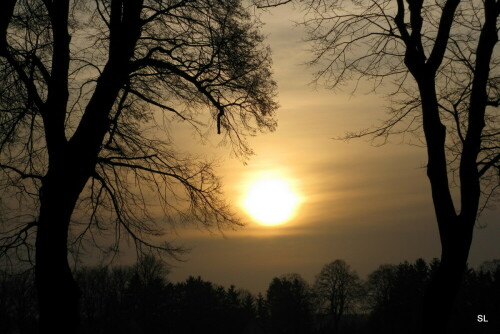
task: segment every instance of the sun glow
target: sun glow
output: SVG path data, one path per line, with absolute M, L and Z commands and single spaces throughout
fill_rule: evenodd
M 272 226 L 281 224 L 289 220 L 293 217 L 300 202 L 300 198 L 285 179 L 277 178 L 267 178 L 253 182 L 250 186 L 243 201 L 243 206 L 248 213 L 258 222 L 263 225 Z

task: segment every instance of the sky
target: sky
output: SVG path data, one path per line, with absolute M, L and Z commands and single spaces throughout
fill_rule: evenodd
M 192 275 L 226 286 L 233 284 L 237 287 L 247 289 L 254 293 L 265 292 L 273 277 L 289 273 L 298 273 L 311 283 L 324 265 L 338 259 L 344 259 L 363 279 L 381 264 L 396 264 L 406 260 L 413 262 L 419 257 L 429 260 L 440 256 L 439 238 L 431 200 L 430 188 L 425 169 L 426 160 L 425 149 L 401 143 L 401 138 L 393 138 L 387 145 L 375 147 L 366 139 L 358 139 L 347 142 L 331 139 L 373 125 L 383 119 L 387 101 L 383 94 L 367 94 L 362 90 L 353 96 L 348 89 L 334 91 L 311 85 L 314 69 L 303 64 L 310 58 L 302 29 L 291 21 L 301 17 L 289 7 L 281 7 L 262 13 L 263 29 L 273 53 L 274 77 L 278 84 L 278 99 L 281 106 L 277 112 L 278 128 L 274 133 L 259 135 L 249 140 L 256 154 L 245 163 L 231 156 L 229 147 L 218 147 L 219 136 L 211 136 L 203 145 L 198 142 L 192 143 L 192 152 L 219 158 L 222 162 L 217 171 L 223 182 L 225 195 L 246 222 L 246 227 L 233 231 L 218 232 L 179 227 L 168 239 L 192 250 L 183 257 L 184 262 L 171 262 L 170 281 L 181 281 Z M 274 175 L 287 180 L 300 196 L 301 202 L 292 219 L 280 226 L 261 226 L 246 213 L 241 204 L 252 181 L 263 175 Z M 500 258 L 500 249 L 497 245 L 500 235 L 500 212 L 498 208 L 485 212 L 476 231 L 470 254 L 470 264 L 475 267 L 486 260 Z

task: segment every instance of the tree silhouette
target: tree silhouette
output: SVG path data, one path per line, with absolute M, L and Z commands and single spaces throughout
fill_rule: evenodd
M 311 331 L 312 317 L 312 296 L 311 291 L 306 281 L 298 274 L 289 274 L 278 277 L 274 277 L 267 290 L 267 304 L 270 322 L 269 326 L 272 333 L 307 333 Z
M 429 282 L 430 272 L 430 268 L 424 260 L 419 259 L 413 264 L 406 262 L 395 265 L 382 265 L 369 275 L 367 283 L 368 301 L 371 311 L 369 322 L 369 327 L 376 333 L 419 333 L 421 330 L 421 320 L 423 297 L 425 289 Z
M 267 301 L 260 293 L 256 298 L 247 291 L 233 286 L 226 288 L 197 277 L 189 277 L 186 281 L 175 283 L 169 282 L 164 270 L 147 270 L 149 279 L 141 279 L 140 260 L 138 264 L 122 267 L 110 266 L 83 267 L 75 270 L 75 277 L 81 289 L 82 324 L 79 333 L 165 333 L 169 334 L 190 333 L 221 333 L 225 334 L 244 333 L 332 333 L 333 326 L 319 309 L 312 308 L 321 301 L 316 293 L 307 293 L 307 284 L 296 274 L 282 276 L 271 281 L 272 293 Z M 343 333 L 388 333 L 407 334 L 419 332 L 419 317 L 423 300 L 423 291 L 438 263 L 437 259 L 428 264 L 421 259 L 411 263 L 406 261 L 397 265 L 382 265 L 369 275 L 365 292 L 357 302 L 370 308 L 358 308 L 344 315 L 340 328 Z M 459 301 L 453 311 L 450 329 L 452 333 L 474 334 L 499 333 L 498 311 L 500 306 L 500 260 L 483 263 L 478 269 L 468 268 L 458 297 Z M 25 272 L 11 273 L 0 271 L 0 328 L 4 334 L 19 333 L 33 333 L 36 328 L 36 296 L 33 286 L 33 270 Z M 488 323 L 480 323 L 476 321 L 478 313 L 487 315 Z M 146 259 L 146 262 L 161 264 L 160 259 Z M 145 267 L 153 268 L 147 263 Z
M 40 331 L 74 332 L 78 323 L 77 309 L 79 292 L 68 264 L 68 245 L 77 252 L 85 239 L 100 243 L 99 232 L 115 242 L 98 247 L 116 251 L 124 238 L 133 241 L 138 249 L 153 248 L 175 255 L 177 248 L 169 244 L 157 244 L 148 236 L 159 236 L 162 232 L 160 215 L 165 223 L 193 221 L 207 227 L 233 226 L 240 223 L 221 197 L 220 184 L 209 162 L 199 161 L 177 151 L 168 129 L 175 122 L 183 122 L 202 135 L 205 124 L 199 121 L 202 113 L 210 114 L 217 129 L 238 155 L 251 154 L 244 137 L 258 130 L 274 130 L 275 84 L 271 79 L 269 49 L 263 46 L 257 24 L 238 0 L 126 0 L 97 1 L 41 0 L 9 0 L 0 2 L 0 159 L 2 202 L 1 255 L 15 254 L 31 262 L 35 249 L 36 279 L 40 312 Z M 150 204 L 154 196 L 159 202 L 153 209 Z
M 411 133 L 425 138 L 428 159 L 427 170 L 442 249 L 439 267 L 426 293 L 423 332 L 445 332 L 454 300 L 461 284 L 473 234 L 473 229 L 478 215 L 496 193 L 499 186 L 500 153 L 498 119 L 499 92 L 498 77 L 498 55 L 493 52 L 498 40 L 497 23 L 500 10 L 500 2 L 496 0 L 474 1 L 447 0 L 435 2 L 393 0 L 363 1 L 305 1 L 308 11 L 304 23 L 314 44 L 315 57 L 311 64 L 320 66 L 316 78 L 325 81 L 332 89 L 350 79 L 373 79 L 375 90 L 392 83 L 390 116 L 381 126 L 346 135 L 345 139 L 370 136 L 385 143 L 389 135 Z M 454 203 L 451 190 L 456 183 L 459 190 L 459 203 Z
M 357 303 L 360 301 L 363 295 L 361 282 L 356 272 L 351 270 L 344 260 L 336 260 L 324 266 L 319 274 L 316 278 L 314 286 L 315 294 L 319 302 L 320 312 L 333 316 L 333 327 L 334 333 L 338 333 L 340 322 L 344 314 L 356 312 Z
M 423 293 L 431 278 L 434 271 L 438 268 L 439 260 L 435 259 L 428 264 L 421 258 L 412 263 L 404 262 L 397 265 L 382 265 L 370 274 L 367 281 L 368 303 L 370 307 L 369 317 L 366 325 L 370 333 L 421 333 L 421 316 L 424 299 Z M 498 262 L 484 262 L 478 269 L 466 268 L 463 282 L 457 296 L 457 303 L 452 311 L 450 324 L 448 329 L 450 333 L 497 333 L 499 328 L 498 315 L 500 290 L 498 277 L 494 278 L 499 272 Z M 487 324 L 477 322 L 478 314 L 489 316 L 491 320 Z
M 462 302 L 460 307 L 455 307 L 452 317 L 450 331 L 457 333 L 495 333 L 500 331 L 500 320 L 498 316 L 500 308 L 500 261 L 497 260 L 484 262 L 478 269 L 467 268 L 463 284 L 458 295 L 458 300 Z M 482 323 L 477 321 L 478 315 L 485 315 L 489 323 Z M 476 321 L 469 321 L 473 319 Z

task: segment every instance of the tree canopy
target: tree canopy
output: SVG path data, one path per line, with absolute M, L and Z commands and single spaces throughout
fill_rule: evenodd
M 318 299 L 320 312 L 333 316 L 334 332 L 337 333 L 339 328 L 340 322 L 342 318 L 345 314 L 353 314 L 361 309 L 359 303 L 363 294 L 363 288 L 356 272 L 351 270 L 349 265 L 343 260 L 337 260 L 325 265 L 315 280 L 314 289 Z
M 157 223 L 161 215 L 168 221 L 195 221 L 203 225 L 219 227 L 239 223 L 221 196 L 221 186 L 210 161 L 199 160 L 177 149 L 182 146 L 168 133 L 178 122 L 187 123 L 202 136 L 207 126 L 214 125 L 232 145 L 233 152 L 244 156 L 252 153 L 244 138 L 258 130 L 274 130 L 275 84 L 271 79 L 270 52 L 258 30 L 258 24 L 238 1 L 183 1 L 55 1 L 7 1 L 2 3 L 2 19 L 0 51 L 0 150 L 3 225 L 11 220 L 16 228 L 3 229 L 3 251 L 22 245 L 31 250 L 31 239 L 40 206 L 39 193 L 50 167 L 56 167 L 60 158 L 75 175 L 81 165 L 89 164 L 82 173 L 89 177 L 76 206 L 81 227 L 75 225 L 73 242 L 78 242 L 91 234 L 116 229 L 117 243 L 122 231 L 144 246 L 149 246 L 142 236 L 159 234 Z M 152 204 L 151 194 L 155 194 L 160 213 L 150 211 L 145 203 Z
M 173 222 L 194 222 L 200 226 L 216 228 L 240 225 L 239 221 L 222 196 L 221 185 L 211 162 L 194 158 L 168 131 L 178 122 L 185 123 L 202 136 L 207 129 L 221 133 L 237 155 L 246 156 L 252 153 L 244 138 L 259 131 L 273 131 L 276 125 L 274 117 L 276 86 L 271 77 L 270 49 L 264 45 L 258 22 L 239 0 L 98 0 L 94 1 L 64 0 L 9 0 L 0 2 L 0 176 L 1 206 L 0 255 L 15 255 L 22 260 L 36 263 L 36 278 L 39 298 L 41 330 L 75 331 L 77 324 L 78 287 L 72 276 L 67 257 L 69 249 L 78 253 L 85 240 L 102 250 L 118 251 L 124 239 L 133 242 L 139 251 L 145 248 L 160 250 L 174 256 L 180 250 L 172 245 L 154 241 Z

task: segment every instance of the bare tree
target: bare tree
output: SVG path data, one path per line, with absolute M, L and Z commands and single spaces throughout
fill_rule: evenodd
M 356 311 L 356 306 L 362 295 L 362 285 L 356 272 L 351 270 L 349 265 L 344 260 L 337 260 L 325 265 L 315 280 L 314 289 L 320 304 L 320 311 L 333 316 L 333 326 L 335 334 L 339 332 L 339 325 L 343 315 L 351 312 Z
M 166 277 L 170 271 L 166 265 L 158 258 L 150 254 L 144 254 L 137 262 L 134 267 L 134 271 L 135 279 L 141 284 L 145 286 L 151 285 L 157 282 L 165 283 L 163 282 L 166 281 Z
M 304 23 L 314 44 L 315 59 L 311 63 L 319 66 L 316 79 L 325 81 L 332 89 L 349 80 L 373 79 L 375 90 L 390 83 L 393 88 L 389 95 L 392 101 L 389 117 L 381 126 L 356 133 L 348 133 L 345 139 L 368 136 L 385 141 L 390 134 L 423 134 L 428 155 L 427 174 L 431 184 L 432 195 L 442 248 L 440 267 L 427 291 L 424 309 L 424 332 L 445 332 L 453 301 L 460 285 L 468 256 L 476 220 L 482 209 L 494 195 L 499 186 L 500 154 L 498 119 L 499 92 L 498 79 L 498 55 L 493 52 L 498 40 L 498 21 L 500 2 L 495 0 L 475 1 L 446 0 L 431 2 L 420 0 L 338 1 L 307 1 L 307 12 Z M 456 185 L 459 189 L 460 199 L 454 204 L 451 189 Z
M 219 181 L 210 162 L 203 162 L 176 151 L 168 128 L 177 121 L 186 123 L 201 134 L 207 125 L 199 120 L 204 113 L 210 115 L 217 129 L 232 146 L 235 154 L 246 155 L 252 153 L 244 138 L 260 130 L 274 130 L 275 84 L 271 77 L 269 48 L 265 47 L 256 22 L 239 0 L 110 0 L 81 1 L 57 0 L 8 0 L 0 2 L 0 160 L 2 229 L 0 250 L 2 255 L 16 254 L 26 261 L 35 260 L 41 331 L 75 332 L 77 325 L 79 292 L 68 264 L 68 247 L 78 249 L 84 240 L 99 242 L 98 232 L 114 239 L 111 249 L 116 252 L 124 238 L 133 241 L 138 248 L 152 248 L 174 255 L 178 249 L 171 245 L 155 243 L 165 223 L 193 221 L 207 227 L 221 228 L 240 224 L 222 197 Z
M 389 303 L 391 296 L 391 290 L 393 287 L 397 270 L 397 265 L 392 265 L 387 264 L 383 265 L 380 265 L 376 270 L 369 274 L 367 281 L 368 298 L 368 302 L 371 308 L 373 309 L 379 305 L 385 306 Z

